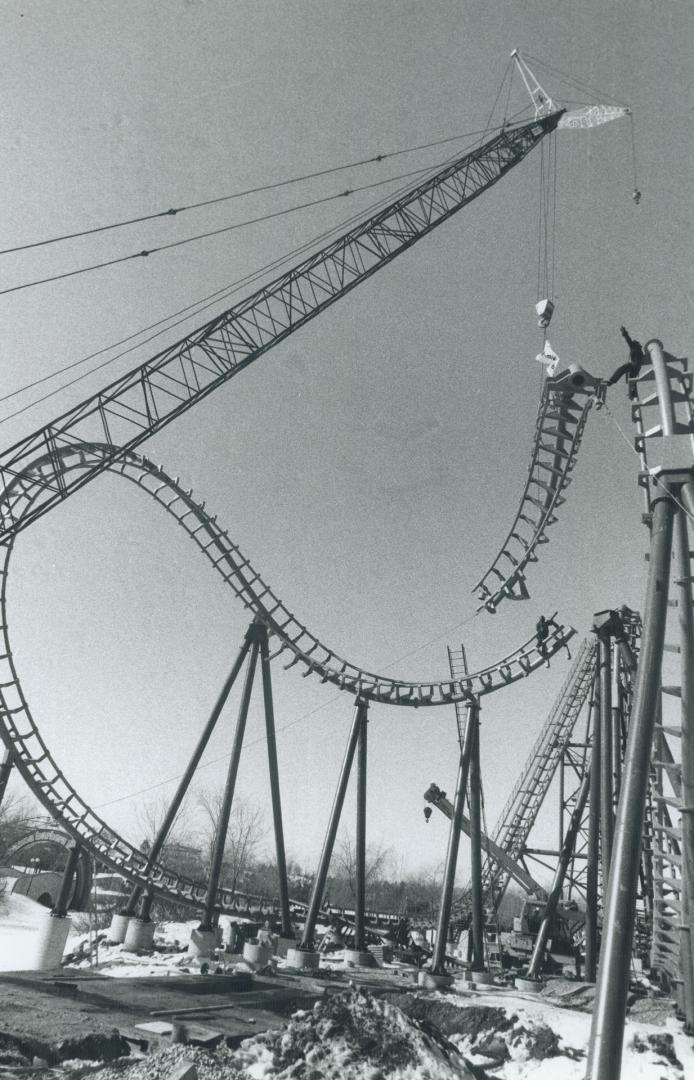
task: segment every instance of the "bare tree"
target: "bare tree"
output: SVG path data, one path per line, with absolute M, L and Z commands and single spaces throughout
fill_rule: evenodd
M 12 845 L 27 835 L 37 823 L 36 814 L 32 814 L 31 806 L 26 798 L 11 793 L 6 795 L 0 807 L 0 863 Z
M 36 824 L 35 817 L 32 817 L 30 805 L 27 799 L 13 794 L 6 794 L 0 806 L 0 864 L 6 861 L 7 855 L 13 845 L 24 838 Z M 2 911 L 6 902 L 4 898 L 8 890 L 6 881 L 0 881 L 0 911 Z
M 222 884 L 234 890 L 239 889 L 244 877 L 253 865 L 265 836 L 264 817 L 262 810 L 243 799 L 236 798 L 232 806 L 224 851 L 222 871 Z M 205 788 L 197 790 L 198 804 L 205 819 L 204 836 L 208 865 L 210 861 L 224 796 L 223 787 L 211 789 Z
M 386 878 L 393 862 L 393 851 L 380 844 L 370 844 L 366 846 L 365 859 L 365 889 L 367 906 L 373 907 L 377 905 L 378 884 Z M 342 876 L 346 881 L 352 899 L 356 899 L 356 845 L 349 834 L 343 833 L 338 842 L 333 859 L 333 863 L 337 876 Z
M 196 877 L 203 874 L 203 857 L 191 822 L 190 807 L 184 802 L 175 819 L 161 851 L 160 861 L 183 874 Z M 143 837 L 140 847 L 145 854 L 149 853 L 166 815 L 168 808 L 165 798 L 160 794 L 144 802 L 137 810 L 137 821 Z

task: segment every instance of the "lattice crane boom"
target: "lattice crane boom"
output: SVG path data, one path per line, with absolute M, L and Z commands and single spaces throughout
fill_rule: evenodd
M 80 476 L 65 473 L 59 452 L 64 446 L 98 442 L 114 448 L 111 462 L 143 442 L 225 382 L 496 183 L 558 125 L 562 110 L 529 122 L 504 128 L 487 142 L 453 161 L 386 207 L 231 308 L 0 454 L 0 539 L 7 540 L 108 467 L 108 458 Z M 30 464 L 48 453 L 50 463 L 33 472 Z M 22 473 L 22 483 L 11 484 Z

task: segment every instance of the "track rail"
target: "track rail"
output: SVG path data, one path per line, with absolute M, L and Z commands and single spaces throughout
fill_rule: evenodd
M 580 385 L 567 383 L 565 372 L 562 378 L 549 378 L 545 381 L 539 406 L 534 440 L 528 474 L 519 509 L 509 532 L 491 566 L 473 588 L 480 602 L 479 610 L 485 609 L 493 614 L 503 599 L 523 600 L 529 597 L 524 571 L 529 563 L 538 562 L 537 548 L 548 540 L 547 529 L 557 521 L 556 512 L 564 501 L 563 493 L 569 485 L 589 412 L 594 399 L 590 391 L 596 386 L 590 376 Z
M 456 679 L 418 682 L 394 679 L 368 671 L 344 659 L 324 644 L 297 619 L 265 582 L 229 536 L 206 511 L 204 503 L 200 504 L 161 468 L 130 452 L 119 461 L 111 461 L 111 447 L 94 444 L 61 448 L 61 473 L 91 473 L 95 460 L 107 459 L 109 471 L 120 474 L 154 497 L 185 530 L 237 597 L 264 622 L 273 640 L 272 658 L 286 657 L 285 669 L 299 664 L 304 675 L 312 674 L 355 696 L 386 704 L 412 707 L 445 705 L 462 700 L 473 700 L 526 677 L 567 644 L 575 632 L 571 627 L 555 626 L 546 642 L 546 649 L 541 653 L 534 636 L 495 664 Z M 44 468 L 53 469 L 53 456 L 46 455 L 13 481 L 13 485 L 22 487 L 29 512 L 31 496 L 38 497 L 41 487 L 36 478 Z
M 459 680 L 447 680 L 443 683 L 404 683 L 368 673 L 337 657 L 294 618 L 264 582 L 212 516 L 160 468 L 130 451 L 116 463 L 110 458 L 110 446 L 62 447 L 62 473 L 92 472 L 96 460 L 107 457 L 109 471 L 121 475 L 155 499 L 185 530 L 208 561 L 246 607 L 264 622 L 277 645 L 274 655 L 285 653 L 290 657 L 286 667 L 299 663 L 305 675 L 313 674 L 347 692 L 390 704 L 411 705 L 447 704 L 460 698 L 482 695 L 523 678 L 568 643 L 575 630 L 556 626 L 541 655 L 534 638 L 497 664 Z M 7 604 L 7 586 L 10 558 L 14 543 L 13 536 L 0 547 L 0 610 L 4 647 L 0 659 L 0 734 L 28 785 L 47 810 L 76 839 L 89 848 L 97 859 L 138 885 L 168 899 L 198 907 L 204 904 L 206 887 L 157 863 L 149 876 L 145 874 L 146 856 L 108 826 L 80 796 L 53 758 L 32 715 L 16 669 L 10 643 Z M 53 456 L 45 456 L 12 482 L 23 487 L 26 506 L 31 507 L 30 494 L 41 490 L 34 473 L 53 467 Z M 240 894 L 221 888 L 218 903 L 224 912 L 239 912 L 244 901 Z

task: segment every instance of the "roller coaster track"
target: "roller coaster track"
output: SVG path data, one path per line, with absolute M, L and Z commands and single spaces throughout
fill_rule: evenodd
M 300 663 L 304 675 L 312 674 L 355 696 L 387 704 L 413 707 L 445 705 L 460 700 L 472 700 L 524 678 L 545 663 L 545 652 L 540 652 L 534 635 L 513 652 L 493 665 L 458 679 L 426 682 L 408 682 L 369 672 L 341 658 L 318 639 L 286 608 L 216 521 L 206 513 L 204 504 L 199 504 L 160 468 L 130 452 L 118 462 L 110 462 L 110 446 L 84 445 L 57 450 L 63 475 L 84 472 L 91 475 L 96 460 L 107 458 L 109 470 L 120 474 L 151 494 L 181 525 L 244 605 L 264 622 L 274 642 L 271 658 L 287 654 L 286 669 Z M 43 468 L 52 469 L 55 453 L 34 463 L 26 475 L 17 477 L 12 485 L 26 489 L 27 512 L 31 512 L 29 499 L 41 490 L 35 479 Z M 576 631 L 557 624 L 546 641 L 546 653 L 549 657 L 565 646 Z M 3 551 L 9 556 L 9 545 L 1 545 Z
M 661 685 L 662 696 L 656 732 L 647 805 L 651 820 L 645 823 L 644 838 L 651 864 L 652 916 L 650 965 L 676 983 L 682 979 L 682 931 L 687 922 L 684 895 L 682 837 L 682 819 L 687 810 L 683 804 L 681 750 L 682 726 L 681 717 L 668 716 L 667 700 L 682 699 L 681 685 Z M 646 419 L 653 408 L 660 412 L 660 398 L 653 368 L 647 364 L 632 384 L 638 395 L 632 406 L 632 419 L 636 430 L 635 445 L 641 464 L 639 482 L 644 491 L 646 520 L 649 520 L 653 487 L 660 468 L 668 469 L 676 461 L 682 463 L 690 459 L 694 442 L 694 405 L 692 401 L 692 377 L 686 360 L 665 354 L 665 359 L 673 411 L 673 435 L 663 440 L 662 423 L 648 424 Z M 679 635 L 677 619 L 668 619 L 667 634 Z M 679 653 L 682 645 L 664 644 L 665 651 Z M 674 461 L 669 460 L 669 443 L 675 442 Z M 669 607 L 676 608 L 681 601 L 673 598 L 668 601 Z M 694 570 L 691 564 L 693 552 L 688 551 L 689 574 Z M 671 573 L 677 585 L 676 562 Z M 681 447 L 682 438 L 690 445 Z
M 575 398 L 580 389 L 572 387 L 570 392 L 558 387 L 556 379 L 546 379 L 539 406 L 533 449 L 526 483 L 516 518 L 494 562 L 473 589 L 481 603 L 478 610 L 486 609 L 493 614 L 503 599 L 523 600 L 529 597 L 524 571 L 529 563 L 538 562 L 537 548 L 548 541 L 547 529 L 557 521 L 556 512 L 564 501 L 563 494 L 570 482 L 588 415 L 595 398 L 585 395 L 582 403 Z
M 74 839 L 59 828 L 44 822 L 33 828 L 18 840 L 9 846 L 5 853 L 5 861 L 9 864 L 22 863 L 27 857 L 27 853 L 37 847 L 51 846 L 66 849 L 74 845 Z M 86 850 L 82 850 L 78 859 L 69 906 L 71 910 L 83 911 L 88 909 L 92 884 L 92 872 L 91 861 Z
M 6 605 L 9 561 L 16 534 L 107 469 L 118 472 L 148 492 L 175 517 L 242 602 L 264 622 L 274 642 L 274 657 L 285 655 L 287 668 L 296 665 L 356 696 L 386 703 L 410 706 L 446 704 L 478 697 L 525 677 L 566 644 L 575 631 L 557 626 L 540 653 L 533 638 L 495 665 L 456 681 L 413 683 L 372 674 L 338 657 L 297 621 L 212 518 L 170 477 L 133 453 L 134 448 L 214 390 L 497 182 L 557 125 L 562 112 L 504 129 L 483 145 L 463 155 L 364 222 L 232 308 L 10 448 L 0 456 L 1 605 L 4 652 L 0 659 L 1 735 L 26 782 L 55 819 L 103 863 L 154 894 L 197 907 L 204 905 L 206 887 L 156 863 L 150 870 L 145 856 L 112 830 L 80 797 L 50 754 L 33 719 L 16 671 L 9 638 Z M 217 902 L 223 911 L 237 911 L 244 898 L 221 887 Z
M 290 658 L 287 667 L 299 662 L 305 675 L 313 674 L 351 693 L 390 704 L 411 705 L 446 704 L 461 697 L 481 696 L 526 676 L 546 661 L 533 638 L 494 666 L 470 674 L 462 680 L 439 683 L 406 683 L 369 674 L 343 661 L 298 623 L 263 581 L 212 516 L 160 468 L 129 451 L 116 462 L 110 460 L 110 446 L 85 445 L 60 449 L 61 473 L 66 476 L 83 471 L 91 475 L 98 460 L 106 458 L 109 470 L 126 478 L 155 499 L 182 526 L 219 575 L 248 609 L 264 622 L 277 646 L 274 656 L 286 651 Z M 10 644 L 7 607 L 7 586 L 10 558 L 14 542 L 14 536 L 0 546 L 0 613 L 4 646 L 0 661 L 0 733 L 24 779 L 48 811 L 74 837 L 90 849 L 97 859 L 138 885 L 176 902 L 199 906 L 204 903 L 205 887 L 156 863 L 150 877 L 145 875 L 146 856 L 115 832 L 81 799 L 53 758 L 33 718 L 16 670 Z M 12 483 L 25 489 L 24 504 L 31 513 L 31 494 L 38 498 L 42 486 L 36 483 L 36 474 L 53 467 L 56 451 L 33 463 L 26 476 L 17 476 Z M 574 631 L 557 625 L 545 644 L 548 657 L 566 646 Z M 222 888 L 218 901 L 222 911 L 239 911 L 242 898 Z
M 464 154 L 328 245 L 233 307 L 0 454 L 0 541 L 17 533 L 212 392 L 277 344 L 490 188 L 526 156 L 556 126 L 564 110 L 531 121 L 504 128 L 484 144 Z M 86 443 L 108 445 L 108 451 L 90 468 L 68 476 L 61 449 Z M 18 486 L 11 482 L 20 475 L 34 482 Z M 30 470 L 37 458 L 43 460 L 41 469 Z
M 568 676 L 500 816 L 491 836 L 492 841 L 516 862 L 522 858 L 526 842 L 573 731 L 582 708 L 589 694 L 596 662 L 596 641 L 591 637 L 583 640 Z M 505 868 L 489 858 L 484 861 L 482 872 L 482 885 L 485 896 L 493 895 L 495 905 L 500 901 L 509 881 L 509 875 Z

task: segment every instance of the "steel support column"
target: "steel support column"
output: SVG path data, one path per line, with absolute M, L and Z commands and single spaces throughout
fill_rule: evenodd
M 628 735 L 613 847 L 612 871 L 604 909 L 602 950 L 591 1031 L 587 1077 L 593 1080 L 619 1080 L 624 1026 L 629 981 L 636 895 L 639 875 L 643 822 L 657 713 L 668 598 L 674 510 L 669 488 L 659 488 L 653 503 L 653 517 L 648 581 L 641 647 L 635 683 L 634 699 Z
M 598 634 L 598 658 L 600 678 L 600 739 L 601 743 L 600 764 L 600 840 L 603 896 L 606 892 L 609 878 L 614 822 L 613 789 L 613 757 L 612 710 L 611 637 L 609 627 L 603 627 Z
M 620 678 L 620 652 L 615 641 L 612 652 L 612 688 L 611 692 L 612 714 L 612 764 L 613 786 L 613 806 L 616 810 L 621 784 L 622 760 L 622 711 L 623 705 L 622 690 Z
M 363 711 L 358 741 L 357 758 L 356 857 L 355 935 L 355 950 L 362 951 L 366 950 L 365 922 L 366 898 L 366 825 L 367 735 L 368 713 Z
M 676 423 L 670 383 L 670 375 L 668 370 L 662 343 L 654 338 L 645 345 L 654 373 L 660 416 L 662 435 L 667 436 L 675 434 Z
M 310 897 L 301 941 L 299 948 L 305 950 L 312 950 L 315 928 L 324 890 L 351 769 L 363 722 L 368 710 L 368 702 L 364 699 L 358 698 L 355 704 L 355 712 L 343 761 L 318 868 Z
M 476 707 L 471 713 L 470 721 L 474 728 L 470 761 L 469 801 L 471 862 L 471 922 L 473 947 L 472 958 L 472 970 L 482 971 L 485 967 L 484 946 L 484 914 L 482 884 L 481 808 L 480 742 L 479 731 L 479 711 Z
M 279 777 L 270 663 L 267 628 L 262 624 L 258 624 L 266 732 L 271 795 L 275 841 L 282 936 L 289 938 L 294 937 L 290 914 L 289 899 Z
M 68 858 L 64 869 L 60 887 L 55 903 L 51 911 L 52 915 L 63 917 L 67 915 L 68 908 L 75 879 L 77 867 L 81 852 L 81 844 L 75 843 L 69 850 Z
M 536 939 L 526 977 L 530 979 L 537 979 L 542 971 L 547 943 L 562 892 L 565 878 L 574 850 L 590 790 L 590 774 L 588 770 L 583 778 L 562 846 L 556 871 L 546 904 L 544 916 Z
M 432 972 L 439 975 L 445 974 L 445 959 L 458 853 L 461 824 L 467 788 L 473 742 L 476 736 L 478 703 L 469 704 L 463 744 L 460 754 L 453 813 L 451 820 L 439 911 L 436 936 L 431 968 Z M 481 872 L 477 880 L 481 887 Z
M 684 999 L 685 1026 L 690 1033 L 694 1033 L 694 946 L 691 925 L 694 914 L 694 623 L 689 536 L 687 517 L 684 511 L 678 511 L 676 519 L 676 549 L 678 612 L 681 655 L 681 759 L 682 787 L 681 802 L 682 862 L 681 925 L 681 950 Z
M 0 764 L 0 806 L 2 806 L 13 764 L 13 758 L 9 749 L 5 749 L 3 760 Z
M 213 930 L 215 923 L 215 906 L 226 844 L 229 821 L 251 696 L 259 647 L 258 625 L 253 623 L 246 634 L 251 638 L 252 646 L 246 672 L 223 799 L 215 833 L 204 911 L 199 928 L 203 931 Z
M 255 628 L 252 623 L 247 630 L 241 648 L 228 677 L 224 684 L 208 721 L 201 735 L 151 847 L 143 873 L 148 876 L 156 862 L 177 815 L 190 784 L 231 690 L 237 678 L 252 643 Z M 130 916 L 135 915 L 138 903 L 143 891 L 142 886 L 134 886 L 122 914 Z M 143 901 L 141 916 L 148 919 L 153 897 L 146 897 Z
M 595 673 L 592 691 L 590 723 L 592 728 L 591 745 L 590 792 L 586 876 L 586 930 L 585 953 L 585 981 L 594 982 L 597 974 L 598 942 L 598 889 L 599 867 L 600 796 L 601 756 L 601 722 L 599 692 L 599 666 Z

